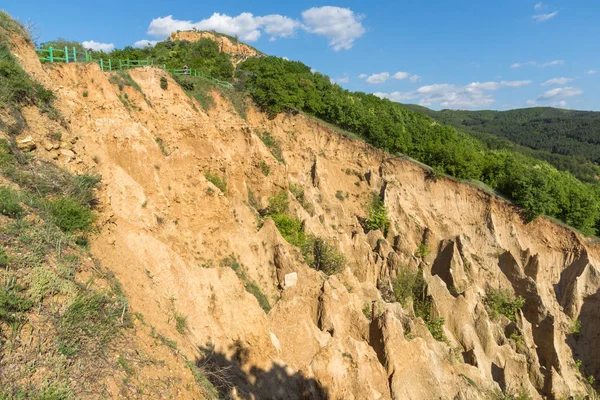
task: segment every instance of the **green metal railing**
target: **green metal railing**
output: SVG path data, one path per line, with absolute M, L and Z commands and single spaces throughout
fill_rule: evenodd
M 36 49 L 40 56 L 40 61 L 53 63 L 58 62 L 70 63 L 83 62 L 94 62 L 98 64 L 103 72 L 113 71 L 153 65 L 153 60 L 149 59 L 143 60 L 102 59 L 93 59 L 92 54 L 87 51 L 78 51 L 75 47 L 71 48 L 68 47 L 58 48 L 49 47 L 45 48 Z M 170 73 L 176 75 L 184 75 L 194 77 L 202 77 L 209 80 L 215 84 L 224 87 L 229 88 L 233 87 L 231 83 L 214 78 L 198 70 L 192 69 L 168 69 L 165 64 L 161 68 Z
M 43 62 L 48 62 L 52 63 L 57 62 L 71 63 L 80 62 L 94 62 L 98 64 L 103 72 L 127 69 L 136 67 L 151 66 L 153 65 L 153 61 L 149 59 L 143 60 L 99 59 L 93 59 L 91 54 L 87 51 L 79 51 L 75 48 L 63 47 L 65 48 L 55 48 L 50 47 L 42 49 L 35 49 L 40 55 L 40 60 Z
M 169 69 L 164 66 L 162 67 L 168 72 L 175 75 L 181 75 L 193 77 L 202 77 L 209 80 L 215 84 L 224 87 L 229 88 L 233 88 L 232 84 L 228 82 L 220 80 L 205 74 L 203 72 L 193 69 Z

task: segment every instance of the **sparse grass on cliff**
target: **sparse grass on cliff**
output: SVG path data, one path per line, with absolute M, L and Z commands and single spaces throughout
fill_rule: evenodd
M 387 213 L 387 209 L 384 202 L 378 194 L 372 193 L 370 201 L 368 205 L 368 214 L 364 221 L 365 227 L 368 231 L 375 230 L 381 230 L 386 237 L 389 229 L 390 223 Z
M 498 319 L 502 315 L 514 322 L 516 321 L 516 316 L 525 303 L 525 299 L 520 296 L 515 297 L 510 291 L 499 289 L 489 289 L 485 298 L 485 303 L 492 319 Z

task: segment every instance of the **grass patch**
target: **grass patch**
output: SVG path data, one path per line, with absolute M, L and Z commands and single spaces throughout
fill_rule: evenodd
M 577 319 L 572 321 L 569 327 L 569 333 L 574 335 L 578 335 L 580 333 L 581 329 L 581 320 L 579 319 Z
M 424 258 L 425 257 L 431 253 L 431 250 L 427 247 L 425 243 L 421 243 L 418 247 L 416 253 L 415 251 L 415 256 L 420 258 Z
M 262 161 L 261 161 L 259 165 L 260 168 L 262 173 L 266 176 L 269 176 L 270 172 L 270 167 L 266 162 Z
M 88 230 L 95 219 L 95 217 L 91 209 L 83 205 L 72 197 L 66 197 L 50 201 L 49 206 L 50 213 L 56 225 L 66 232 L 74 232 L 80 230 Z
M 222 178 L 217 175 L 210 172 L 205 172 L 204 177 L 210 182 L 218 188 L 221 192 L 225 194 L 227 189 L 227 182 L 225 177 Z
M 6 279 L 4 286 L 0 292 L 0 320 L 10 324 L 14 322 L 19 321 L 23 318 L 23 314 L 33 306 L 33 302 L 22 295 L 23 289 L 14 279 Z
M 372 193 L 371 199 L 368 206 L 368 214 L 364 221 L 365 228 L 369 231 L 374 230 L 381 230 L 386 237 L 389 229 L 390 223 L 387 213 L 387 210 L 383 201 L 377 193 Z
M 275 224 L 283 238 L 289 243 L 300 248 L 305 262 L 311 267 L 330 275 L 340 272 L 345 267 L 347 260 L 335 247 L 329 240 L 312 235 L 307 235 L 303 230 L 302 223 L 299 219 L 289 215 L 289 202 L 287 193 L 281 190 L 279 193 L 268 200 L 269 206 L 265 209 L 260 211 L 261 216 L 271 218 Z
M 271 133 L 267 131 L 263 131 L 259 136 L 261 140 L 269 149 L 274 158 L 281 163 L 285 165 L 286 163 L 284 158 L 282 149 L 280 143 L 273 137 Z
M 159 147 L 164 156 L 168 156 L 169 154 L 165 146 L 164 140 L 163 139 L 159 137 L 155 137 L 155 141 Z
M 10 217 L 15 218 L 21 216 L 24 212 L 23 206 L 21 207 L 18 193 L 12 189 L 8 187 L 0 187 L 0 214 Z
M 203 392 L 207 399 L 218 399 L 221 397 L 217 389 L 210 381 L 206 376 L 206 372 L 193 363 L 186 359 L 186 365 L 190 370 L 195 380 L 200 386 Z
M 216 87 L 210 80 L 202 77 L 187 77 L 180 75 L 172 75 L 172 77 L 180 86 L 185 93 L 190 97 L 194 98 L 200 105 L 204 111 L 208 111 L 211 106 L 215 103 L 210 91 Z
M 525 299 L 520 296 L 515 297 L 509 290 L 495 289 L 490 289 L 487 293 L 484 302 L 492 319 L 496 320 L 502 315 L 514 322 L 516 321 L 516 316 L 519 311 L 525 304 Z
M 246 291 L 254 296 L 257 300 L 262 309 L 267 313 L 270 311 L 271 307 L 267 297 L 262 291 L 260 287 L 247 276 L 246 272 L 246 268 L 240 263 L 238 261 L 233 254 L 221 260 L 220 265 L 222 267 L 228 267 L 232 269 L 237 275 L 243 283 Z
M 160 88 L 163 90 L 167 90 L 168 88 L 168 81 L 166 77 L 164 76 L 163 75 L 160 79 Z
M 186 332 L 189 328 L 188 327 L 187 316 L 177 312 L 174 312 L 174 317 L 176 329 L 182 335 L 186 333 Z

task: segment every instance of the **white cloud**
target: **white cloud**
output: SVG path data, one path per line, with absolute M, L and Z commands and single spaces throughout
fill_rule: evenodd
M 596 70 L 590 70 L 586 73 L 589 75 L 593 75 L 597 73 L 599 72 Z
M 83 41 L 82 44 L 84 48 L 103 52 L 108 52 L 112 51 L 115 47 L 114 44 L 102 43 L 91 40 L 92 41 Z
M 541 84 L 542 86 L 555 85 L 564 85 L 574 80 L 571 78 L 563 77 L 559 77 L 561 78 L 553 78 L 544 82 Z
M 558 13 L 558 11 L 554 11 L 554 12 L 546 14 L 541 14 L 533 15 L 532 18 L 537 22 L 544 22 L 549 20 L 555 17 Z
M 427 106 L 438 104 L 442 107 L 451 108 L 477 108 L 488 107 L 496 101 L 490 92 L 509 87 L 518 87 L 530 84 L 532 81 L 501 81 L 499 82 L 474 82 L 464 86 L 460 86 L 452 84 L 435 84 L 422 86 L 416 90 L 411 92 L 397 92 L 388 93 L 378 92 L 373 94 L 381 98 L 387 98 L 393 101 L 402 102 L 417 100 L 420 105 Z
M 363 73 L 359 75 L 359 79 L 365 79 L 368 75 Z
M 562 60 L 554 60 L 552 61 L 540 64 L 539 66 L 543 68 L 551 66 L 560 65 L 564 64 L 564 61 Z
M 289 58 L 284 56 L 284 57 L 281 58 L 285 60 L 287 61 L 291 60 Z
M 383 72 L 381 73 L 373 74 L 367 78 L 366 77 L 366 82 L 370 84 L 381 84 L 385 82 L 390 76 L 391 75 L 387 72 Z
M 416 75 L 412 75 L 409 79 L 409 80 L 411 83 L 415 83 L 419 81 L 421 78 L 421 76 L 414 74 Z
M 133 47 L 140 48 L 144 48 L 148 46 L 154 47 L 158 42 L 158 41 L 143 40 L 139 40 L 134 43 Z
M 403 80 L 409 77 L 410 74 L 407 72 L 396 72 L 395 74 L 391 76 L 392 79 L 397 80 Z
M 562 88 L 556 88 L 548 91 L 538 96 L 537 99 L 538 101 L 542 101 L 569 97 L 581 95 L 583 92 L 581 89 L 572 87 L 566 87 Z
M 537 66 L 543 68 L 551 66 L 560 65 L 564 64 L 564 60 L 553 60 L 553 61 L 542 63 L 538 63 L 534 61 L 530 61 L 521 63 L 515 63 L 511 65 L 511 68 L 518 68 L 526 66 Z
M 354 13 L 351 9 L 329 6 L 310 8 L 302 12 L 302 18 L 304 23 L 304 27 L 308 32 L 324 36 L 330 40 L 329 44 L 334 51 L 347 50 L 353 46 L 354 40 L 358 39 L 366 32 L 360 21 L 365 17 Z
M 543 7 L 543 3 L 541 2 L 534 4 L 534 9 L 537 11 L 541 10 Z
M 552 102 L 550 105 L 553 107 L 559 107 L 563 108 L 567 107 L 567 102 L 565 100 L 561 100 L 561 101 Z
M 206 19 L 196 22 L 173 19 L 172 15 L 153 19 L 148 28 L 148 34 L 157 37 L 164 38 L 169 36 L 173 32 L 180 30 L 190 30 L 195 28 L 199 30 L 212 30 L 233 36 L 237 36 L 242 40 L 251 42 L 258 40 L 261 35 L 261 30 L 270 35 L 273 40 L 278 37 L 288 37 L 293 35 L 298 27 L 301 25 L 299 21 L 277 14 L 262 16 L 254 16 L 253 14 L 245 12 L 233 17 L 224 14 L 216 13 Z
M 313 72 L 313 74 L 317 72 L 318 72 L 318 70 L 314 68 L 311 68 L 310 70 L 312 74 Z
M 347 77 L 343 77 L 338 79 L 333 80 L 334 82 L 335 83 L 339 83 L 337 84 L 343 83 L 347 83 L 349 82 L 349 78 Z
M 306 10 L 302 12 L 303 23 L 296 19 L 277 14 L 261 16 L 255 16 L 251 13 L 245 12 L 235 16 L 230 16 L 226 14 L 214 13 L 209 18 L 196 22 L 189 20 L 177 20 L 171 15 L 164 17 L 155 18 L 150 22 L 147 33 L 155 37 L 162 38 L 168 37 L 172 32 L 196 29 L 201 30 L 211 30 L 237 37 L 244 41 L 251 42 L 258 40 L 263 32 L 270 36 L 270 41 L 293 36 L 300 27 L 308 32 L 326 37 L 334 51 L 351 48 L 355 40 L 366 32 L 361 23 L 363 16 L 356 14 L 348 8 L 326 6 Z
M 534 100 L 527 100 L 526 103 L 527 106 L 536 106 L 537 104 L 538 103 Z

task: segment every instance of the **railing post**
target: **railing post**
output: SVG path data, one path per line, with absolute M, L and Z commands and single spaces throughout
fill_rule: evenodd
M 52 64 L 54 62 L 53 53 L 53 48 L 51 47 L 49 47 L 49 60 Z
M 111 59 L 108 60 L 109 64 L 109 71 L 112 71 L 112 66 Z
M 65 52 L 65 62 L 68 63 L 69 63 L 69 58 L 68 53 L 69 55 L 68 51 L 68 47 L 65 46 L 64 50 Z
M 77 52 L 75 48 L 75 47 L 72 48 L 73 52 L 73 56 L 74 62 L 77 62 Z
M 101 57 L 100 62 L 100 66 L 103 73 L 104 71 L 103 60 Z

